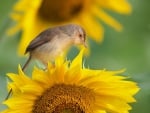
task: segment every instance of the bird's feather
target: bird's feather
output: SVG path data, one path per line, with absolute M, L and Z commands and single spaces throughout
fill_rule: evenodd
M 52 29 L 50 28 L 42 32 L 36 37 L 31 41 L 26 50 L 25 53 L 33 51 L 34 49 L 52 40 L 55 36 L 56 35 L 58 34 L 59 30 L 60 29 L 55 28 L 57 29 L 52 31 Z

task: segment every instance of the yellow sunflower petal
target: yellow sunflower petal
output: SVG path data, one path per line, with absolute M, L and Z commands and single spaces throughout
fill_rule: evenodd
M 20 108 L 21 107 L 22 108 L 27 107 L 33 105 L 33 103 L 32 103 L 28 100 L 23 99 L 25 100 L 21 100 L 17 98 L 12 98 L 10 99 L 5 101 L 5 102 L 3 103 L 8 105 L 9 108 L 10 106 L 10 109 L 16 108 Z M 23 105 L 24 104 L 26 106 L 22 106 L 22 107 L 18 104 L 22 104 Z
M 101 9 L 95 6 L 94 8 L 93 6 L 93 14 L 103 21 L 107 24 L 119 31 L 122 30 L 122 27 L 120 23 L 119 23 L 113 18 L 106 13 Z
M 96 21 L 95 20 L 93 16 L 89 14 L 83 14 L 82 18 L 81 19 L 81 25 L 83 25 L 87 32 L 89 36 L 91 36 L 95 41 L 100 42 L 104 39 L 102 38 L 104 33 L 103 27 Z
M 18 13 L 13 13 L 9 15 L 11 16 L 10 17 L 15 21 L 19 23 L 17 24 L 13 27 L 8 29 L 7 32 L 8 35 L 13 35 L 21 29 L 22 25 L 22 16 L 17 14 Z
M 99 110 L 95 113 L 106 113 L 106 111 L 100 110 Z
M 112 0 L 114 1 L 110 0 L 105 0 L 101 1 L 97 0 L 95 1 L 102 7 L 110 9 L 122 14 L 127 14 L 131 13 L 131 9 L 132 11 L 131 6 L 127 1 L 128 0 Z
M 85 49 L 83 48 L 80 52 L 75 58 L 72 62 L 70 68 L 72 68 L 76 67 L 80 69 L 82 68 L 82 57 Z
M 15 91 L 13 93 L 12 97 L 5 101 L 4 104 L 8 106 L 7 110 L 3 111 L 3 113 L 16 113 L 23 112 L 27 108 L 26 113 L 37 112 L 61 112 L 67 108 L 69 110 L 78 110 L 75 112 L 96 113 L 127 113 L 133 108 L 128 104 L 136 101 L 133 96 L 139 91 L 139 88 L 135 82 L 129 81 L 128 82 L 127 77 L 121 76 L 120 75 L 122 71 L 114 71 L 98 70 L 88 69 L 82 66 L 82 59 L 84 50 L 81 50 L 80 52 L 72 62 L 68 63 L 70 61 L 65 61 L 64 57 L 60 57 L 56 59 L 54 67 L 49 63 L 48 69 L 44 71 L 40 69 L 36 68 L 33 69 L 32 78 L 27 77 L 22 71 L 20 66 L 18 74 L 8 74 L 13 81 L 9 83 Z M 19 78 L 21 81 L 20 83 Z

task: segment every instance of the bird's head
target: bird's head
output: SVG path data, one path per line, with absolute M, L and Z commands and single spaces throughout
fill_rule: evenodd
M 80 26 L 75 24 L 69 24 L 65 26 L 63 26 L 64 28 L 63 29 L 65 32 L 66 33 L 71 37 L 74 45 L 85 45 L 83 46 L 87 47 L 86 40 L 86 33 L 84 29 Z

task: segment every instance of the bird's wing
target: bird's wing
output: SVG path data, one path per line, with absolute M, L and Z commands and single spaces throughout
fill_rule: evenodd
M 50 29 L 48 29 L 44 31 L 39 34 L 36 38 L 32 40 L 26 49 L 25 53 L 33 51 L 34 49 L 44 44 L 45 43 L 46 43 L 52 40 L 55 36 L 56 35 L 57 35 L 56 31 L 57 32 L 59 31 L 57 30 L 56 29 L 54 33 L 54 30 Z

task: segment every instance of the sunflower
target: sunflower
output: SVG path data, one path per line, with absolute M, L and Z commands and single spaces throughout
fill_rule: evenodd
M 21 40 L 19 46 L 19 51 L 20 55 L 24 54 L 26 48 L 30 41 L 38 34 L 42 31 L 50 26 L 54 26 L 66 23 L 73 23 L 80 24 L 84 27 L 91 38 L 98 42 L 102 41 L 103 37 L 103 33 L 104 31 L 98 20 L 99 19 L 119 31 L 122 29 L 122 26 L 113 18 L 106 13 L 105 9 L 114 11 L 121 14 L 129 14 L 131 11 L 131 7 L 129 3 L 125 0 L 31 0 L 19 0 L 14 6 L 13 11 L 11 14 L 12 19 L 16 21 L 17 22 L 16 26 L 12 27 L 9 31 L 8 29 L 8 34 L 16 33 L 17 31 L 21 29 L 22 31 L 22 35 Z
M 13 93 L 12 97 L 4 102 L 9 108 L 1 112 L 4 113 L 24 113 L 22 112 L 31 113 L 109 113 L 128 113 L 129 110 L 131 110 L 131 106 L 128 104 L 137 101 L 133 97 L 138 91 L 139 89 L 135 82 L 125 80 L 127 78 L 119 75 L 123 71 L 117 71 L 95 70 L 89 69 L 82 66 L 83 49 L 72 62 L 66 61 L 61 57 L 57 58 L 55 62 L 55 66 L 49 63 L 47 70 L 43 70 L 36 68 L 34 68 L 31 78 L 26 75 L 22 71 L 19 66 L 19 74 L 10 73 L 8 76 L 13 81 L 9 83 L 9 88 L 12 88 Z

